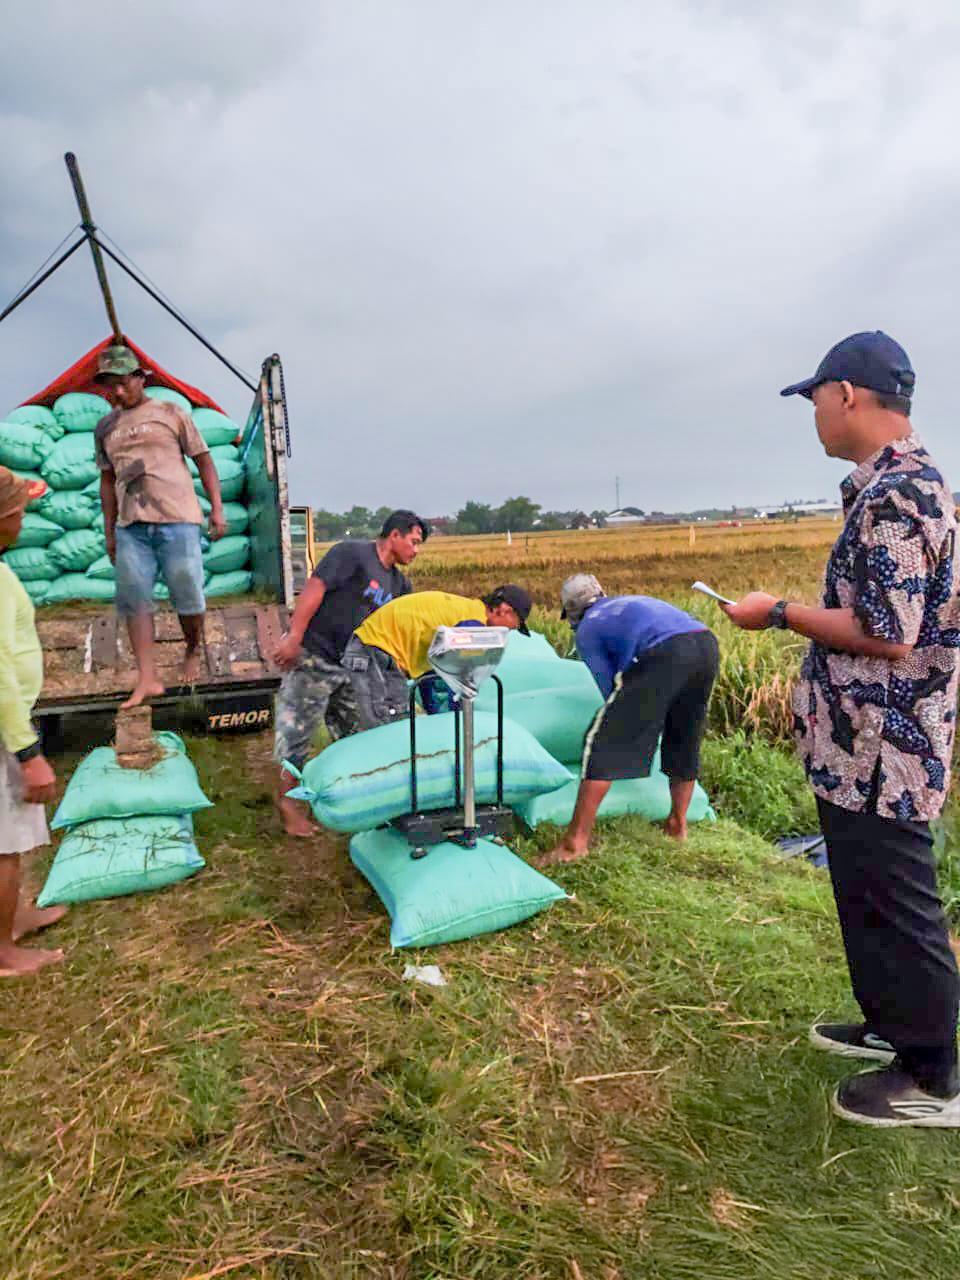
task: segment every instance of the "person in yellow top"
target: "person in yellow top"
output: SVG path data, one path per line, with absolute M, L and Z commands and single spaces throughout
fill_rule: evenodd
M 407 717 L 409 709 L 408 680 L 428 673 L 427 651 L 437 629 L 442 626 L 478 625 L 501 626 L 529 634 L 526 621 L 533 603 L 527 591 L 514 584 L 504 584 L 482 598 L 471 598 L 439 591 L 425 591 L 397 597 L 371 614 L 356 630 L 345 648 L 341 665 L 349 672 L 359 709 L 362 730 Z
M 43 804 L 53 799 L 56 779 L 52 768 L 43 755 L 37 733 L 31 721 L 31 711 L 39 695 L 43 678 L 42 653 L 34 622 L 34 608 L 24 588 L 9 566 L 0 559 L 0 977 L 27 974 L 62 958 L 62 951 L 24 948 L 17 944 L 22 936 L 48 926 L 66 914 L 64 906 L 40 910 L 21 899 L 20 855 L 49 841 Z M 21 479 L 0 465 L 0 554 L 17 542 L 27 502 L 42 495 L 46 487 L 40 482 Z

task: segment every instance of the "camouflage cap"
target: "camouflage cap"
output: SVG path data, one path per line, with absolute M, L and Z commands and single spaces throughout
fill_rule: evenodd
M 99 354 L 97 362 L 97 372 L 94 378 L 96 382 L 102 381 L 106 376 L 124 376 L 139 372 L 145 373 L 138 358 L 130 348 L 122 345 L 114 345 L 106 348 Z

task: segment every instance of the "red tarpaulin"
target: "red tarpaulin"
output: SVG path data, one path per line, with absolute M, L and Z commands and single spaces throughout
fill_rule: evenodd
M 102 388 L 93 381 L 97 368 L 97 357 L 105 348 L 114 344 L 115 338 L 111 335 L 97 345 L 44 389 L 22 403 L 51 407 L 56 398 L 69 392 L 87 392 L 102 394 Z M 137 356 L 148 375 L 147 381 L 148 385 L 167 387 L 181 393 L 195 406 L 206 407 L 222 412 L 219 405 L 198 389 L 177 379 L 164 370 L 128 337 L 124 336 L 123 341 Z

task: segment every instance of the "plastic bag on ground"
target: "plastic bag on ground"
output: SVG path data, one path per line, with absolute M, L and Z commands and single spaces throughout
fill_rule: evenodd
M 0 465 L 16 471 L 38 471 L 54 446 L 50 436 L 37 426 L 6 421 L 0 423 Z
M 37 903 L 39 907 L 114 897 L 156 889 L 179 881 L 194 874 L 205 865 L 194 841 L 192 818 L 186 814 L 93 820 L 71 828 L 61 842 Z
M 104 397 L 89 393 L 70 392 L 58 397 L 53 406 L 53 414 L 60 426 L 68 433 L 92 433 L 101 419 L 112 411 L 112 406 Z
M 55 443 L 40 469 L 43 478 L 54 490 L 81 490 L 96 480 L 98 485 L 100 472 L 95 459 L 95 446 L 93 431 L 68 434 Z
M 87 755 L 75 771 L 51 824 L 54 830 L 102 818 L 125 818 L 164 814 L 192 813 L 212 806 L 200 788 L 195 768 L 187 756 L 184 744 L 176 734 L 161 731 L 153 736 L 163 752 L 162 758 L 150 769 L 125 769 L 118 763 L 113 747 L 97 748 Z
M 301 785 L 291 795 L 310 801 L 317 820 L 328 829 L 345 832 L 368 830 L 411 810 L 409 721 L 405 720 L 355 734 L 334 742 L 304 767 Z M 443 713 L 417 721 L 417 765 L 418 811 L 427 811 L 455 804 L 455 770 L 454 715 Z M 503 780 L 506 805 L 565 786 L 573 776 L 521 726 L 505 720 Z M 474 719 L 476 802 L 491 803 L 496 799 L 497 724 L 495 715 L 477 712 Z
M 425 858 L 411 860 L 411 846 L 397 830 L 376 830 L 354 835 L 350 842 L 350 859 L 374 888 L 392 918 L 390 940 L 393 947 L 430 946 L 497 931 L 523 921 L 566 895 L 564 890 L 502 845 L 483 839 L 471 850 L 449 842 L 431 846 Z

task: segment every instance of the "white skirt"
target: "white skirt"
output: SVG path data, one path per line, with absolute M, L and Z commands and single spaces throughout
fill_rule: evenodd
M 0 747 L 0 856 L 27 852 L 49 842 L 49 834 L 43 804 L 26 803 L 22 798 L 20 765 L 15 756 Z

